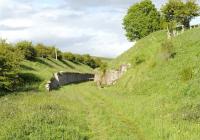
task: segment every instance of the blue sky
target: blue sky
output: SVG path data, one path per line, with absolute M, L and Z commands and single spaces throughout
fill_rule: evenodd
M 115 57 L 119 55 L 128 49 L 133 46 L 133 43 L 127 41 L 126 37 L 124 35 L 124 31 L 122 27 L 122 20 L 127 11 L 127 8 L 134 3 L 140 0 L 0 0 L 0 37 L 5 38 L 10 42 L 16 42 L 20 40 L 30 40 L 36 43 L 43 43 L 49 45 L 55 45 L 63 51 L 68 51 L 76 53 L 85 54 L 89 54 L 97 56 L 111 57 Z M 166 1 L 164 0 L 152 0 L 158 8 Z M 200 18 L 191 22 L 194 24 L 200 22 Z

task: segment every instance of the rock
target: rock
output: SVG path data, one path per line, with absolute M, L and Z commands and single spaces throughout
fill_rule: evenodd
M 129 64 L 125 64 L 121 65 L 119 69 L 117 70 L 108 70 L 103 74 L 100 72 L 96 72 L 95 75 L 94 81 L 96 82 L 98 86 L 101 85 L 101 86 L 104 85 L 112 85 L 116 84 L 117 80 L 120 78 L 121 78 L 122 75 L 127 72 L 128 68 L 132 67 L 131 66 L 130 62 Z

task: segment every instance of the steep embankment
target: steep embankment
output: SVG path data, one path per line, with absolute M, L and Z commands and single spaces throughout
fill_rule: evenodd
M 150 94 L 152 93 L 169 94 L 169 93 L 173 95 L 178 94 L 182 95 L 183 94 L 187 95 L 194 96 L 199 94 L 200 89 L 198 85 L 200 78 L 200 38 L 199 40 L 200 32 L 200 28 L 195 28 L 197 29 L 190 30 L 172 39 L 172 42 L 174 46 L 172 51 L 174 56 L 168 60 L 163 60 L 162 58 L 164 54 L 161 50 L 161 45 L 166 39 L 166 33 L 162 31 L 154 33 L 147 37 L 138 41 L 135 46 L 122 55 L 112 62 L 112 66 L 117 66 L 123 63 L 132 63 L 132 68 L 128 72 L 119 82 L 117 86 L 128 89 L 131 91 L 135 91 L 135 93 Z

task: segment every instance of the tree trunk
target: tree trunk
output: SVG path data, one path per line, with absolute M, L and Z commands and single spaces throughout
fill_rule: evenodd
M 187 17 L 185 20 L 184 18 L 183 24 L 186 29 L 189 29 L 190 27 L 190 21 Z
M 58 60 L 57 55 L 57 49 L 55 47 L 55 52 L 56 60 Z

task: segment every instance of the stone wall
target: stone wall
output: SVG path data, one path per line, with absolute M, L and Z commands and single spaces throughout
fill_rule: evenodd
M 118 70 L 108 70 L 103 74 L 99 72 L 96 72 L 94 79 L 94 80 L 97 84 L 99 86 L 106 85 L 110 86 L 108 85 L 114 85 L 117 81 L 120 77 L 121 78 L 124 73 L 126 73 L 126 72 L 131 65 L 129 64 L 123 64 L 123 66 L 122 64 Z
M 78 83 L 83 82 L 90 81 L 94 80 L 94 74 L 82 73 L 65 72 L 57 72 L 59 73 L 55 73 L 51 79 L 51 80 L 47 82 L 46 87 L 47 90 L 50 91 L 54 89 L 56 89 L 62 86 L 73 83 Z

